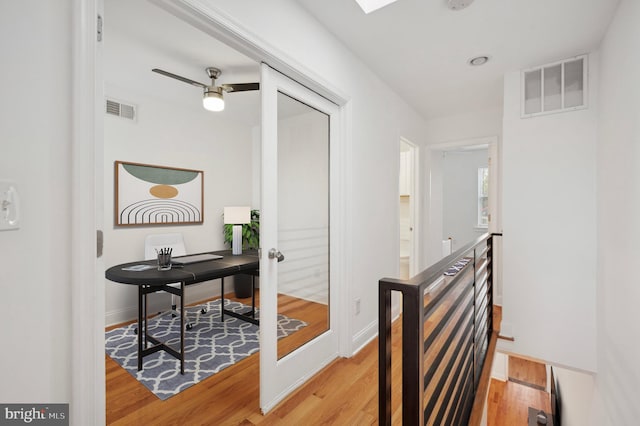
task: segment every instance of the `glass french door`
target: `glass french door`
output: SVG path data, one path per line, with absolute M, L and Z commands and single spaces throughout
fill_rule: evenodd
M 260 293 L 260 402 L 262 411 L 266 413 L 289 394 L 338 355 L 337 291 L 330 291 L 338 280 L 332 278 L 331 220 L 332 214 L 332 187 L 332 140 L 336 140 L 338 106 L 262 63 L 261 74 L 262 117 L 262 171 Z

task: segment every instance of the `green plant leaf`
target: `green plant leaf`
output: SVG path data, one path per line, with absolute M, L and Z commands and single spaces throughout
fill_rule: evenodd
M 242 225 L 242 232 L 243 248 L 248 249 L 256 249 L 261 245 L 259 244 L 260 228 L 259 224 L 260 214 L 259 210 L 251 210 L 251 223 Z M 231 245 L 233 238 L 233 225 L 224 223 L 223 228 L 224 243 Z

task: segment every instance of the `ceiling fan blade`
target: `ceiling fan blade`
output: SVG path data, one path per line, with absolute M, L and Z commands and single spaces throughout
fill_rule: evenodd
M 238 84 L 225 84 L 219 85 L 227 92 L 237 92 L 246 91 L 259 90 L 261 84 L 257 83 L 240 83 Z
M 189 79 L 169 72 L 160 69 L 154 68 L 152 71 L 160 74 L 192 85 L 198 87 L 206 89 L 208 85 Z

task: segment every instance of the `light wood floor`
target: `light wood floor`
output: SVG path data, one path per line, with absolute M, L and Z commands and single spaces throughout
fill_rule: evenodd
M 542 390 L 546 388 L 547 381 L 546 368 L 545 364 L 514 356 L 509 356 L 509 380 L 521 384 L 527 384 L 532 387 Z
M 305 423 L 309 425 L 330 424 L 364 425 L 377 423 L 377 343 L 373 342 L 353 358 L 337 360 L 306 384 L 291 397 L 266 416 L 262 415 L 259 408 L 259 354 L 255 354 L 165 401 L 161 401 L 110 358 L 106 356 L 106 390 L 107 424 L 120 425 L 269 425 L 273 424 L 294 425 Z M 282 354 L 288 352 L 290 348 L 307 341 L 326 327 L 326 308 L 312 307 L 295 299 L 283 298 L 279 300 L 283 314 L 309 322 L 308 326 L 281 341 Z
M 549 412 L 550 408 L 549 394 L 538 388 L 546 386 L 546 367 L 542 364 L 520 358 L 509 356 L 509 376 L 517 381 L 505 381 L 491 379 L 487 401 L 487 426 L 528 426 L 528 408 L 533 407 Z M 497 305 L 494 309 L 494 329 L 499 330 L 502 315 L 501 308 Z
M 550 401 L 547 393 L 528 386 L 509 381 L 504 382 L 492 378 L 489 390 L 488 403 L 488 426 L 528 426 L 528 407 L 532 407 L 550 412 Z
M 372 425 L 378 423 L 377 376 L 378 367 L 377 338 L 352 358 L 336 360 L 266 416 L 262 415 L 259 408 L 259 354 L 255 354 L 169 399 L 162 402 L 115 362 L 106 356 L 106 390 L 107 424 L 114 425 L 299 425 Z M 526 425 L 526 413 L 529 405 L 549 410 L 544 404 L 545 399 L 535 389 L 509 382 L 491 381 L 488 400 L 488 426 L 508 426 Z M 401 408 L 400 404 L 401 384 L 400 376 L 401 362 L 400 345 L 401 321 L 396 321 L 393 326 L 393 363 L 392 367 L 393 381 L 392 414 L 393 424 L 401 424 Z M 294 301 L 290 301 L 288 315 L 313 323 L 313 316 L 303 318 L 295 312 L 303 307 Z M 501 311 L 495 311 L 494 324 L 499 328 Z M 297 336 L 304 342 L 310 337 L 301 333 Z M 307 332 L 313 335 L 312 325 Z M 315 332 L 322 327 L 319 323 Z

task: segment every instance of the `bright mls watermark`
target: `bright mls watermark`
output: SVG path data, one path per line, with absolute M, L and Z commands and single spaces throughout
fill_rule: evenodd
M 31 424 L 38 425 L 56 426 L 69 425 L 69 404 L 0 404 L 0 426 L 9 425 Z

